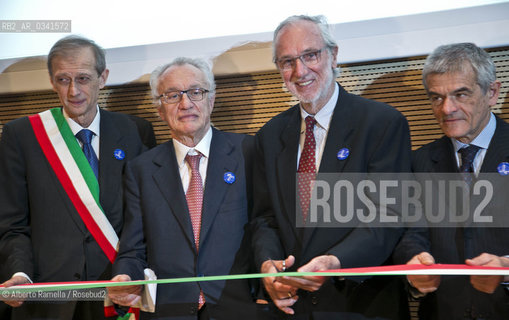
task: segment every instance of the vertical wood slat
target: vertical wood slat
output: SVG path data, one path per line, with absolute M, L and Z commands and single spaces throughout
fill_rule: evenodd
M 392 105 L 404 114 L 409 122 L 413 149 L 440 137 L 442 133 L 435 121 L 421 81 L 421 72 L 425 57 L 412 57 L 412 58 L 341 65 L 341 73 L 338 80 L 347 91 Z M 215 105 L 212 115 L 212 122 L 217 128 L 227 131 L 253 134 L 271 118 L 297 102 L 285 88 L 278 71 L 220 77 L 216 78 L 217 86 Z M 101 90 L 99 97 L 99 104 L 106 109 L 140 116 L 152 122 L 158 142 L 162 143 L 171 137 L 169 130 L 164 122 L 160 120 L 157 110 L 153 105 L 148 84 L 127 84 L 119 86 L 110 86 Z M 0 95 L 0 131 L 6 122 L 24 116 L 32 114 L 60 105 L 57 94 L 51 91 Z M 509 121 L 509 47 L 489 50 L 497 66 L 497 76 L 502 83 L 501 94 L 494 112 L 504 119 Z

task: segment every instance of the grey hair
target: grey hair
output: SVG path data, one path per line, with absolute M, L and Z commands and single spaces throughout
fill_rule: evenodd
M 213 73 L 209 65 L 205 60 L 198 58 L 178 57 L 171 62 L 167 64 L 157 67 L 152 73 L 150 79 L 150 84 L 152 97 L 155 104 L 159 106 L 160 105 L 159 94 L 157 90 L 159 84 L 160 78 L 166 70 L 173 66 L 180 66 L 189 65 L 193 66 L 202 71 L 205 77 L 208 87 L 207 89 L 212 93 L 215 91 L 216 86 Z
M 52 47 L 48 55 L 47 61 L 47 65 L 48 71 L 51 77 L 53 76 L 52 69 L 52 65 L 54 58 L 58 56 L 67 57 L 73 54 L 75 50 L 88 47 L 92 49 L 95 59 L 95 68 L 99 76 L 103 73 L 106 68 L 105 53 L 104 49 L 102 48 L 93 41 L 84 37 L 79 36 L 75 35 L 71 35 L 63 38 L 57 41 Z
M 490 55 L 484 50 L 472 43 L 457 43 L 453 44 L 443 45 L 435 49 L 427 58 L 423 70 L 422 78 L 425 89 L 429 90 L 426 81 L 428 75 L 433 74 L 440 74 L 454 72 L 459 72 L 464 70 L 465 63 L 469 63 L 474 71 L 477 83 L 485 94 L 487 92 L 491 84 L 496 81 L 496 67 Z
M 332 35 L 330 26 L 327 21 L 326 17 L 322 15 L 313 16 L 305 15 L 294 15 L 287 18 L 278 25 L 274 32 L 273 39 L 272 53 L 273 57 L 273 62 L 276 62 L 277 58 L 276 53 L 276 42 L 278 39 L 278 35 L 283 28 L 296 22 L 301 21 L 308 21 L 317 25 L 320 31 L 321 36 L 324 42 L 331 54 L 334 48 L 339 47 L 336 41 Z M 340 72 L 339 68 L 337 67 L 333 69 L 334 77 L 338 77 Z M 337 66 L 337 60 L 336 63 Z

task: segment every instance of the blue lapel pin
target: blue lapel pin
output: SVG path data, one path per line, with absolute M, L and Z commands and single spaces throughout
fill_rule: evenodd
M 344 160 L 348 158 L 350 152 L 348 148 L 345 147 L 340 149 L 337 154 L 337 159 L 340 160 Z
M 235 182 L 236 178 L 235 174 L 231 172 L 225 172 L 223 177 L 224 181 L 228 184 L 233 184 Z
M 123 150 L 119 149 L 115 149 L 117 150 L 114 150 L 114 157 L 118 160 L 123 160 L 125 158 L 125 154 Z
M 505 176 L 509 174 L 509 163 L 507 162 L 502 162 L 498 165 L 497 169 L 498 173 L 503 176 Z

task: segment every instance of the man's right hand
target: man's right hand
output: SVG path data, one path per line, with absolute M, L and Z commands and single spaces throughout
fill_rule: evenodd
M 26 284 L 31 282 L 26 277 L 20 276 L 13 276 L 12 278 L 1 284 L 5 287 L 9 287 L 17 285 Z M 0 300 L 4 301 L 6 304 L 12 307 L 18 307 L 22 305 L 24 301 L 25 300 L 5 300 L 0 297 Z
M 430 293 L 437 290 L 440 283 L 441 279 L 439 275 L 407 275 L 407 279 L 410 284 L 417 289 L 422 293 Z M 427 252 L 422 252 L 419 254 L 414 256 L 407 264 L 414 264 L 431 265 L 435 263 L 433 256 Z
M 265 277 L 263 280 L 264 285 L 272 300 L 279 309 L 287 314 L 294 314 L 294 310 L 290 307 L 298 300 L 297 292 L 297 288 L 281 283 L 277 277 Z M 286 268 L 290 268 L 295 262 L 295 259 L 291 254 L 286 260 L 267 260 L 262 263 L 261 268 L 261 273 L 276 273 L 284 271 Z
M 133 306 L 137 304 L 141 299 L 141 293 L 143 289 L 143 285 L 133 285 L 129 286 L 107 287 L 109 298 L 116 304 L 123 306 Z M 130 276 L 123 274 L 115 276 L 110 280 L 112 281 L 123 282 L 127 281 L 131 281 Z

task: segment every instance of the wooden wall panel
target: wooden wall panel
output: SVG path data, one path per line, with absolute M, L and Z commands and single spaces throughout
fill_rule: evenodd
M 425 57 L 412 57 L 412 58 L 345 65 L 341 65 L 341 73 L 338 79 L 347 91 L 369 98 L 385 102 L 400 110 L 409 120 L 413 149 L 439 138 L 442 134 L 433 117 L 421 80 L 421 72 Z M 217 128 L 228 131 L 253 134 L 271 118 L 297 102 L 285 88 L 278 72 L 269 72 L 220 77 L 216 78 L 217 86 L 216 101 L 211 121 Z M 160 120 L 156 109 L 152 103 L 148 84 L 129 84 L 120 86 L 109 86 L 100 91 L 99 104 L 106 109 L 141 116 L 153 123 L 158 143 L 168 140 L 171 135 L 165 123 Z M 51 91 L 0 95 L 0 131 L 5 123 L 13 119 L 39 112 L 60 105 L 57 95 Z M 497 75 L 502 84 L 501 96 L 494 112 L 504 119 L 509 120 L 509 48 L 497 48 L 489 50 L 497 66 Z

